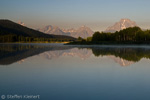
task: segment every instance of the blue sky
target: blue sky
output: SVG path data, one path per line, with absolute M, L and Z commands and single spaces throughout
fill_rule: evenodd
M 146 29 L 150 29 L 150 0 L 0 0 L 0 19 L 9 19 L 16 22 L 20 20 L 26 24 L 26 26 L 33 28 L 43 27 L 47 25 L 53 25 L 58 26 L 61 28 L 76 28 L 81 26 L 84 25 L 88 26 L 95 31 L 102 31 L 106 29 L 107 27 L 112 25 L 116 22 L 120 20 L 122 18 L 128 18 L 134 21 L 142 28 Z

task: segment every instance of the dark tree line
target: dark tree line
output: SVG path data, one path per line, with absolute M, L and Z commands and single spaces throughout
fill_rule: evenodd
M 103 43 L 107 42 L 112 43 L 110 42 L 115 43 L 150 43 L 150 30 L 142 31 L 144 30 L 142 30 L 138 27 L 131 27 L 126 29 L 125 29 L 118 32 L 118 31 L 114 33 L 109 33 L 99 32 L 95 32 L 92 37 L 92 41 L 90 42 L 97 43 Z
M 0 43 L 4 43 L 19 42 L 30 42 L 28 43 L 33 42 L 65 42 L 69 41 L 68 42 L 73 40 L 71 39 L 65 38 L 67 39 L 63 38 L 51 38 L 37 37 L 27 37 L 23 36 L 11 35 L 0 35 Z

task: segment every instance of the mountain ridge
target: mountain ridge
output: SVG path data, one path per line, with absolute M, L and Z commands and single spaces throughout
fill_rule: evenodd
M 58 34 L 56 35 L 62 35 L 71 36 L 76 38 L 80 37 L 85 38 L 92 36 L 94 33 L 90 28 L 86 26 L 82 26 L 77 29 L 72 28 L 70 29 L 62 29 L 56 26 L 48 25 L 42 28 L 38 28 L 37 30 L 41 32 L 43 32 L 47 34 L 56 34 L 54 35 Z
M 129 20 L 131 19 L 126 18 L 122 18 L 121 20 L 120 18 L 120 21 L 115 23 L 114 25 L 108 27 L 105 31 L 106 32 L 113 32 L 111 33 L 118 31 L 131 27 L 133 27 L 137 26 L 136 22 Z

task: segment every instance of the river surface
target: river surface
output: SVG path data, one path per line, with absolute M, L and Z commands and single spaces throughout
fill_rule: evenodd
M 17 96 L 32 95 L 37 96 L 38 94 L 40 100 L 150 100 L 150 47 L 148 46 L 85 46 L 71 46 L 60 44 L 0 44 L 0 96 L 5 96 L 5 100 L 21 100 L 19 99 L 28 100 L 37 100 L 38 98 L 30 98 L 32 99 L 22 98 L 18 99 Z M 9 98 L 10 96 L 15 96 Z

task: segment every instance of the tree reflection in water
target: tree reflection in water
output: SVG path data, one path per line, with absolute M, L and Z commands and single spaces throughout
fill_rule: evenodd
M 102 47 L 98 46 L 88 46 L 84 47 L 78 46 L 68 46 L 60 44 L 61 45 L 57 44 L 0 44 L 0 64 L 3 65 L 8 65 L 14 63 L 18 61 L 22 61 L 22 60 L 35 55 L 42 54 L 40 55 L 46 58 L 52 59 L 52 58 L 57 56 L 58 57 L 66 55 L 73 56 L 77 56 L 81 58 L 81 59 L 85 59 L 89 57 L 93 54 L 92 53 L 97 57 L 102 56 L 107 56 L 112 59 L 116 62 L 120 64 L 122 66 L 126 66 L 139 61 L 143 58 L 145 58 L 149 59 L 150 57 L 150 48 L 145 46 L 141 47 L 136 47 L 132 46 L 128 47 L 120 46 L 122 47 L 110 47 L 104 46 L 106 47 L 100 46 Z

